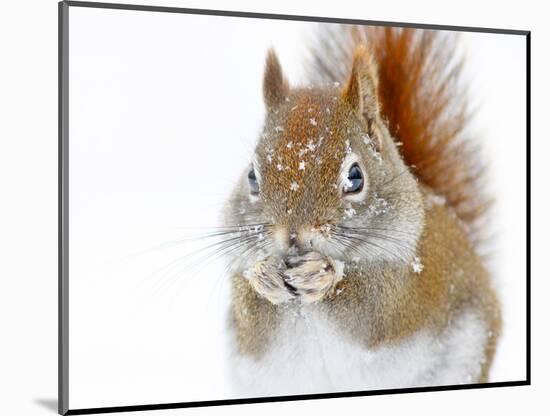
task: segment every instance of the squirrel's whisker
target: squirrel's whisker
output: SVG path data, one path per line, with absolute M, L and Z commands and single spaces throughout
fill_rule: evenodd
M 191 260 L 194 256 L 199 255 L 203 253 L 207 250 L 213 250 L 211 253 L 207 252 L 205 256 L 199 258 L 199 260 L 208 259 L 216 250 L 221 248 L 230 247 L 241 240 L 253 239 L 258 238 L 254 235 L 246 236 L 238 236 L 234 236 L 218 241 L 216 241 L 203 247 L 201 247 L 174 260 L 157 270 L 154 274 L 161 272 L 164 273 L 160 276 L 164 276 L 169 273 L 169 271 L 183 262 L 187 260 Z M 194 262 L 184 269 L 187 271 L 196 262 Z
M 400 253 L 396 253 L 381 245 L 377 244 L 372 241 L 372 238 L 376 238 L 376 236 L 370 234 L 371 239 L 361 238 L 357 236 L 347 235 L 342 235 L 340 236 L 349 240 L 362 243 L 366 245 L 370 245 L 383 251 L 390 255 L 390 256 L 402 261 L 405 262 L 406 260 Z M 382 238 L 377 238 L 380 240 L 385 240 Z
M 350 236 L 343 234 L 336 233 L 333 236 L 339 243 L 348 249 L 350 249 L 360 256 L 364 255 L 365 253 L 369 255 L 375 254 L 373 248 L 368 246 L 369 245 L 361 244 L 362 240 L 359 245 L 357 240 Z M 345 254 L 347 253 L 342 253 Z
M 235 234 L 244 233 L 246 234 L 254 231 L 254 227 L 262 227 L 267 228 L 271 225 L 268 223 L 258 223 L 256 224 L 250 224 L 237 226 L 205 227 L 193 227 L 192 229 L 202 228 L 218 230 L 200 234 L 191 235 L 178 239 L 170 241 L 166 241 L 162 243 L 134 253 L 132 256 L 139 256 L 163 249 L 176 247 L 182 245 L 192 242 L 213 238 Z
M 347 241 L 339 236 L 335 236 L 336 243 L 337 242 L 344 249 L 340 248 L 340 253 L 345 255 L 347 250 L 351 250 L 360 257 L 363 253 L 364 254 L 361 248 L 349 241 Z M 370 247 L 364 247 L 367 249 Z M 373 253 L 368 253 L 371 254 Z
M 187 260 L 192 260 L 192 256 L 204 253 L 201 257 L 197 258 L 176 273 L 180 274 L 188 273 L 192 271 L 196 272 L 195 267 L 203 265 L 197 270 L 202 270 L 204 266 L 215 261 L 224 255 L 231 254 L 231 252 L 247 244 L 253 243 L 257 236 L 247 236 L 242 238 L 241 237 L 224 240 L 199 249 L 187 255 L 183 256 L 171 263 L 171 268 L 177 267 L 178 265 Z M 203 252 L 206 250 L 210 250 L 205 253 Z
M 379 233 L 370 231 L 370 229 L 366 229 L 361 232 L 356 232 L 346 233 L 347 235 L 352 236 L 371 236 L 375 238 L 382 239 L 389 241 L 391 241 L 404 248 L 407 249 L 411 248 L 409 244 L 404 244 L 403 240 L 397 238 L 390 235 L 384 234 Z M 386 231 L 388 230 L 383 230 Z
M 263 240 L 260 244 L 252 244 L 248 246 L 250 247 L 245 247 L 240 256 L 236 256 L 230 263 L 230 267 L 238 266 L 242 265 L 243 261 L 247 258 L 248 254 L 252 254 L 255 250 L 259 251 L 263 249 L 271 243 L 267 240 Z
M 346 226 L 337 226 L 336 228 L 345 232 L 349 231 L 347 230 L 361 232 L 361 236 L 363 231 L 370 231 L 368 230 L 380 231 L 393 232 L 408 235 L 415 236 L 415 233 L 410 232 L 396 229 L 387 228 L 369 227 L 371 226 L 362 227 L 350 226 L 352 227 Z

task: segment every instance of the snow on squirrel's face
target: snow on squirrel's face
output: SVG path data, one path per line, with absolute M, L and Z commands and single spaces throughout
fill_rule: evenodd
M 281 256 L 317 252 L 345 262 L 392 260 L 410 261 L 422 223 L 422 218 L 418 218 L 417 210 L 417 185 L 402 163 L 395 163 L 395 153 L 382 151 L 378 145 L 384 137 L 374 137 L 366 122 L 356 114 L 347 102 L 342 99 L 338 84 L 322 88 L 293 90 L 275 110 L 268 111 L 251 166 L 242 179 L 240 196 L 233 212 L 235 224 L 252 224 L 261 243 L 256 258 L 277 254 Z M 388 130 L 377 130 L 381 136 Z

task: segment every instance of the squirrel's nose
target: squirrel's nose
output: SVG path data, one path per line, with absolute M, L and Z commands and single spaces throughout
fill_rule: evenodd
M 291 247 L 296 247 L 297 237 L 296 231 L 288 227 L 282 225 L 274 227 L 273 239 L 275 244 L 275 248 L 282 254 L 287 252 Z
M 295 249 L 299 252 L 307 249 L 311 244 L 308 233 L 305 233 L 304 230 L 291 227 L 279 226 L 274 229 L 273 237 L 276 249 L 285 254 L 290 249 Z

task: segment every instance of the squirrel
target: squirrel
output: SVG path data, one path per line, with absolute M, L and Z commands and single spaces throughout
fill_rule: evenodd
M 465 135 L 469 116 L 466 96 L 460 82 L 461 61 L 454 58 L 455 39 L 430 30 L 343 25 L 321 35 L 318 47 L 312 50 L 312 84 L 304 87 L 290 87 L 274 50 L 268 50 L 263 81 L 263 96 L 266 110 L 265 121 L 249 167 L 243 172 L 224 209 L 227 244 L 237 248 L 231 253 L 231 299 L 229 331 L 232 348 L 231 372 L 236 390 L 244 396 L 288 395 L 487 382 L 501 326 L 499 303 L 478 247 L 489 200 L 483 189 L 483 168 L 474 142 Z

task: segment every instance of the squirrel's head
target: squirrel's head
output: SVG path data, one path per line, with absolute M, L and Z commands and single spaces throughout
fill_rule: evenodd
M 241 178 L 240 185 L 231 202 L 229 212 L 230 222 L 244 226 L 250 225 L 261 242 L 257 247 L 258 256 L 276 254 L 316 251 L 345 262 L 358 261 L 364 262 L 389 261 L 410 262 L 416 249 L 416 244 L 423 227 L 424 216 L 422 199 L 417 182 L 403 162 L 381 116 L 377 95 L 377 74 L 376 65 L 366 47 L 361 46 L 356 50 L 347 81 L 344 85 L 334 84 L 294 89 L 289 87 L 275 53 L 270 50 L 267 56 L 264 78 L 263 93 L 266 109 L 265 124 L 249 168 Z

